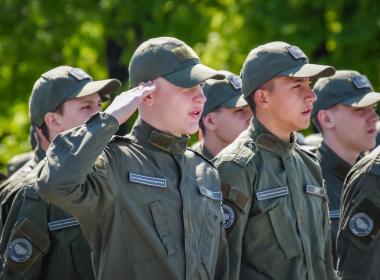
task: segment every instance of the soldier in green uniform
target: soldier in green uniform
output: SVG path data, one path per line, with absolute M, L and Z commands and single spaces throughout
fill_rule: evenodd
M 252 113 L 241 92 L 241 78 L 228 71 L 222 71 L 227 77 L 223 80 L 207 80 L 202 88 L 207 99 L 204 108 L 200 122 L 200 132 L 202 136 L 200 141 L 191 148 L 195 150 L 210 160 L 224 148 L 228 145 L 244 130 L 249 126 Z
M 311 78 L 333 75 L 335 71 L 333 67 L 307 63 L 308 59 L 301 49 L 283 42 L 272 42 L 253 49 L 246 59 L 241 72 L 242 80 L 242 91 L 254 114 L 250 127 L 216 157 L 215 161 L 220 177 L 224 199 L 223 206 L 229 248 L 230 268 L 230 279 L 337 279 L 332 263 L 330 229 L 328 215 L 327 200 L 321 172 L 317 158 L 296 144 L 295 131 L 308 127 L 313 104 L 316 98 L 309 85 Z
M 222 197 L 217 171 L 210 162 L 187 148 L 188 135 L 197 131 L 205 99 L 201 85 L 207 79 L 224 77 L 201 63 L 194 51 L 182 41 L 171 37 L 157 37 L 144 42 L 135 50 L 129 65 L 130 80 L 132 89 L 119 95 L 104 112 L 95 114 L 83 125 L 55 138 L 47 153 L 47 159 L 37 171 L 39 192 L 48 200 L 62 207 L 78 219 L 92 249 L 92 258 L 97 279 L 226 279 L 228 275 L 228 255 L 221 208 Z M 121 124 L 129 118 L 138 106 L 140 116 L 129 135 L 111 138 Z
M 341 216 L 337 238 L 338 275 L 344 280 L 371 279 L 380 279 L 380 241 L 379 237 L 380 221 L 380 193 L 379 189 L 380 175 L 380 147 L 378 147 L 369 154 L 363 158 L 352 167 L 346 178 L 343 189 L 341 212 Z
M 19 154 L 18 154 L 11 158 L 7 165 L 8 173 L 8 177 L 9 177 L 19 169 L 22 167 L 29 161 L 33 158 L 34 154 L 34 150 L 36 149 L 37 145 L 36 133 L 34 127 L 30 126 L 29 134 L 32 151 L 26 152 Z
M 317 96 L 317 100 L 314 104 L 312 115 L 313 122 L 322 134 L 323 141 L 317 152 L 317 154 L 320 159 L 323 177 L 325 181 L 329 202 L 329 215 L 331 223 L 332 247 L 333 251 L 334 263 L 336 266 L 336 237 L 339 225 L 340 211 L 340 206 L 343 184 L 344 180 L 350 169 L 358 159 L 361 153 L 371 150 L 375 147 L 377 113 L 376 112 L 376 105 L 380 98 L 380 93 L 374 93 L 371 85 L 366 76 L 356 71 L 342 70 L 337 72 L 334 76 L 327 78 L 322 78 L 318 80 L 313 89 Z
M 90 248 L 81 230 L 78 220 L 63 210 L 43 200 L 32 186 L 35 182 L 35 176 L 31 176 L 39 162 L 43 161 L 45 151 L 50 141 L 59 133 L 81 124 L 94 113 L 100 111 L 101 97 L 114 92 L 120 87 L 120 82 L 114 79 L 98 81 L 92 81 L 91 77 L 81 69 L 67 66 L 60 66 L 43 74 L 35 83 L 30 100 L 29 106 L 30 120 L 37 133 L 39 142 L 33 157 L 25 166 L 14 174 L 4 185 L 4 198 L 1 202 L 1 224 L 5 226 L 2 231 L 0 246 L 0 256 L 1 262 L 0 279 L 74 279 L 95 279 L 91 261 Z

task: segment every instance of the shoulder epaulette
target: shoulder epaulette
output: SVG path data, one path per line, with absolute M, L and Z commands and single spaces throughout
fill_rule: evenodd
M 253 140 L 250 139 L 240 143 L 238 147 L 235 155 L 232 160 L 233 161 L 238 164 L 244 167 L 248 164 L 253 157 L 254 157 L 258 150 L 256 144 Z
M 187 150 L 191 151 L 196 155 L 200 157 L 207 162 L 212 166 L 215 167 L 213 162 L 200 153 L 196 151 L 189 147 L 186 147 Z

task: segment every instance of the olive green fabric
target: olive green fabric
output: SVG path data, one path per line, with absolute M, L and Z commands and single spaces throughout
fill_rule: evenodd
M 29 152 L 27 152 L 20 154 L 19 154 L 11 158 L 7 165 L 8 175 L 9 177 L 22 167 L 29 161 L 31 160 L 34 154 L 33 150 Z
M 203 142 L 198 142 L 191 146 L 191 149 L 198 153 L 204 157 L 209 160 L 212 160 L 214 157 L 210 151 L 204 146 Z
M 207 80 L 203 86 L 203 90 L 206 98 L 207 98 L 203 108 L 202 116 L 204 116 L 220 107 L 234 108 L 248 105 L 241 93 L 241 78 L 230 72 L 226 71 L 219 71 L 227 77 L 223 80 Z
M 370 279 L 380 279 L 380 241 L 379 237 L 380 223 L 380 191 L 379 187 L 380 181 L 380 147 L 378 147 L 353 166 L 348 175 L 344 185 L 341 210 L 342 211 L 337 240 L 338 271 L 343 280 Z
M 70 66 L 59 66 L 42 74 L 40 78 L 35 82 L 29 102 L 29 112 L 31 123 L 39 128 L 43 124 L 46 113 L 55 111 L 58 107 L 60 105 L 67 100 L 92 94 L 97 93 L 102 97 L 109 94 L 113 93 L 119 89 L 121 85 L 120 81 L 113 79 L 94 81 L 91 76 L 90 76 L 80 68 L 74 68 Z
M 333 75 L 335 71 L 334 67 L 314 64 L 309 64 L 308 59 L 301 49 L 284 42 L 272 42 L 257 47 L 251 50 L 244 63 L 241 71 L 242 83 L 242 92 L 245 98 L 252 94 L 257 89 L 266 82 L 277 76 L 301 77 L 302 78 L 310 77 L 315 79 L 321 77 L 325 77 Z
M 336 267 L 337 260 L 336 251 L 336 239 L 339 225 L 340 213 L 340 206 L 344 180 L 352 166 L 345 161 L 337 155 L 327 146 L 325 142 L 323 142 L 317 151 L 317 155 L 320 160 L 323 178 L 325 181 L 326 188 L 329 201 L 329 216 L 331 224 L 332 249 L 334 264 L 335 269 Z
M 52 279 L 79 280 L 88 280 L 95 279 L 90 256 L 90 248 L 82 232 L 78 221 L 61 209 L 41 199 L 33 185 L 36 181 L 32 171 L 42 158 L 35 153 L 32 161 L 28 162 L 25 166 L 10 178 L 1 193 L 4 197 L 1 201 L 1 225 L 2 229 L 0 247 L 0 279 L 31 279 L 48 280 Z
M 326 78 L 322 78 L 317 81 L 313 88 L 313 90 L 317 96 L 317 99 L 313 106 L 312 117 L 315 117 L 318 112 L 323 109 L 327 109 L 337 104 L 342 104 L 353 107 L 364 107 L 375 104 L 380 101 L 380 93 L 374 92 L 372 85 L 366 76 L 359 73 L 360 72 L 349 70 L 338 70 L 333 76 Z
M 47 161 L 40 167 L 38 182 L 39 192 L 48 200 L 60 206 L 80 220 L 81 226 L 93 250 L 93 262 L 97 279 L 228 279 L 228 256 L 221 209 L 222 198 L 216 169 L 202 158 L 186 148 L 189 136 L 175 137 L 157 130 L 146 123 L 138 119 L 130 134 L 124 137 L 116 137 L 107 145 L 111 137 L 118 130 L 118 123 L 115 118 L 105 113 L 98 113 L 88 120 L 85 124 L 55 138 L 47 154 Z
M 225 76 L 202 64 L 199 58 L 191 47 L 186 44 L 182 41 L 171 37 L 157 37 L 146 41 L 138 47 L 132 56 L 129 66 L 129 75 L 132 88 L 135 87 L 141 83 L 161 77 L 179 87 L 188 88 L 192 87 L 210 78 L 219 79 L 223 79 Z
M 283 142 L 272 134 L 257 120 L 253 118 L 251 126 L 238 137 L 235 141 L 215 157 L 215 164 L 219 172 L 224 198 L 223 207 L 229 248 L 230 270 L 230 279 L 307 279 L 311 280 L 328 279 L 337 279 L 333 266 L 331 251 L 331 238 L 325 189 L 319 164 L 316 157 L 296 144 L 293 137 L 292 142 Z

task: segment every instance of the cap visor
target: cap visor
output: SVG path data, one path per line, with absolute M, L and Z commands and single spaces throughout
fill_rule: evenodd
M 244 98 L 244 96 L 242 95 L 238 95 L 236 96 L 232 96 L 234 97 L 230 98 L 218 106 L 221 107 L 233 108 L 242 107 L 248 105 L 248 104 Z
M 225 78 L 223 74 L 213 69 L 202 64 L 194 64 L 196 65 L 191 65 L 175 72 L 164 75 L 162 77 L 173 84 L 179 87 L 185 88 L 189 88 L 201 83 L 208 79 L 212 79 L 221 80 Z
M 380 100 L 380 93 L 374 92 L 370 92 L 363 95 L 352 97 L 349 99 L 342 101 L 341 103 L 345 105 L 353 107 L 357 107 L 359 108 L 369 106 L 378 103 Z
M 121 85 L 121 83 L 116 79 L 108 79 L 106 80 L 92 81 L 86 84 L 81 88 L 73 94 L 72 98 L 85 96 L 90 95 L 94 93 L 98 93 L 102 98 L 106 95 L 111 94 L 115 92 L 120 89 Z
M 303 78 L 312 78 L 314 79 L 323 77 L 327 77 L 331 76 L 335 74 L 335 68 L 331 66 L 322 65 L 314 64 L 304 64 L 287 70 L 280 73 L 277 75 L 284 76 Z

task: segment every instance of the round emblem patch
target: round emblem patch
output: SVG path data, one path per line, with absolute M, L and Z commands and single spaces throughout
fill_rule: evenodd
M 28 260 L 31 257 L 32 253 L 32 246 L 29 240 L 28 240 L 24 238 L 17 238 L 10 243 L 8 250 L 9 257 L 14 261 L 17 262 L 24 262 Z
M 224 215 L 224 228 L 226 229 L 230 228 L 233 224 L 235 220 L 235 214 L 233 209 L 229 205 L 223 204 L 222 207 Z
M 374 224 L 373 225 L 373 220 L 366 214 L 362 212 L 358 213 L 356 213 L 350 220 L 350 226 L 351 232 L 355 235 L 360 237 L 365 236 L 366 236 L 372 231 Z

